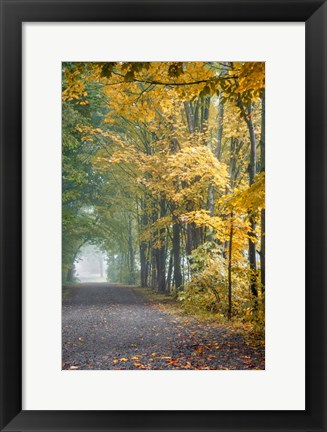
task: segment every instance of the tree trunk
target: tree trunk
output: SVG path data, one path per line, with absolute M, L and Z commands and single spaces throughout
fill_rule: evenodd
M 200 131 L 203 133 L 202 138 L 203 145 L 204 145 L 208 144 L 207 139 L 208 127 L 210 104 L 211 97 L 210 96 L 206 96 L 202 98 L 201 122 L 200 127 Z
M 215 151 L 216 158 L 219 160 L 220 158 L 222 141 L 223 127 L 224 110 L 224 106 L 221 100 L 221 97 L 219 97 L 218 113 L 218 117 L 217 119 L 218 123 L 217 132 L 217 141 Z
M 154 291 L 155 290 L 157 289 L 157 275 L 156 270 L 157 270 L 155 253 L 155 249 L 152 248 L 151 251 L 151 287 Z
M 149 264 L 147 256 L 147 251 L 148 247 L 147 242 L 144 241 L 140 239 L 140 243 L 139 247 L 140 251 L 140 266 L 141 286 L 143 287 L 147 287 L 148 285 L 148 270 Z M 141 200 L 141 211 L 140 222 L 139 226 L 141 227 L 141 232 L 142 234 L 147 227 L 148 223 L 148 219 L 146 211 L 147 211 L 145 198 Z
M 220 97 L 219 96 L 218 105 L 217 128 L 217 139 L 216 146 L 214 150 L 214 153 L 217 159 L 220 160 L 221 152 L 222 140 L 223 128 L 224 110 L 224 106 L 222 102 L 222 98 Z M 208 203 L 210 217 L 214 215 L 214 199 L 215 193 L 214 186 L 210 184 L 208 194 Z M 226 70 L 225 71 L 224 64 L 223 63 L 222 75 L 224 75 Z
M 195 132 L 199 131 L 200 122 L 199 119 L 200 100 L 199 98 L 195 101 L 194 114 L 193 113 L 194 130 Z
M 262 297 L 264 300 L 265 286 L 265 209 L 261 209 L 261 248 L 260 252 L 261 268 L 261 289 Z M 260 152 L 260 156 L 261 158 L 260 163 L 261 167 L 261 171 L 265 171 L 265 92 L 263 92 L 262 101 L 261 129 Z
M 228 246 L 228 318 L 230 321 L 232 314 L 232 260 L 233 238 L 233 232 L 234 228 L 233 221 L 233 211 L 231 211 L 230 218 L 230 228 Z M 230 143 L 230 168 L 229 172 L 230 176 L 230 183 L 231 193 L 233 190 L 236 177 L 236 161 L 235 154 L 236 142 L 232 136 Z
M 73 282 L 74 276 L 74 272 L 75 268 L 74 264 L 68 269 L 67 274 L 66 281 L 69 282 Z
M 254 297 L 258 297 L 257 284 L 257 277 L 256 256 L 256 247 L 255 238 L 253 233 L 255 229 L 255 220 L 253 215 L 250 215 L 250 225 L 251 231 L 249 234 L 249 261 L 251 273 L 250 278 L 250 289 Z
M 261 130 L 260 149 L 260 169 L 261 171 L 265 171 L 265 93 L 263 90 L 262 102 L 261 125 Z
M 122 253 L 120 256 L 120 262 L 119 277 L 119 283 L 122 283 L 123 281 L 123 265 L 124 257 Z
M 146 243 L 142 242 L 140 244 L 140 263 L 141 271 L 140 269 L 141 282 L 141 286 L 143 287 L 147 287 L 147 280 L 146 269 L 147 265 L 146 254 Z
M 157 252 L 157 264 L 158 286 L 158 291 L 162 293 L 166 292 L 166 248 L 164 239 L 165 235 L 165 228 L 161 228 L 159 231 L 160 247 Z M 166 205 L 165 198 L 162 197 L 160 200 L 160 219 L 166 215 Z
M 256 245 L 255 230 L 256 226 L 255 221 L 255 217 L 251 212 L 249 215 L 250 228 L 251 230 L 249 233 L 249 261 L 251 274 L 250 277 L 250 289 L 254 297 L 258 297 L 257 284 L 257 276 L 256 253 Z M 250 139 L 250 153 L 249 176 L 249 185 L 251 186 L 254 182 L 255 177 L 256 173 L 256 141 L 253 123 L 252 120 L 252 107 L 251 103 L 248 107 L 247 112 L 245 112 L 245 120 L 249 131 Z
M 231 224 L 230 228 L 229 241 L 229 245 L 228 264 L 228 318 L 230 321 L 232 314 L 232 257 L 233 237 L 233 213 L 231 213 L 230 218 Z
M 75 251 L 74 255 L 72 256 L 71 265 L 68 270 L 67 272 L 66 281 L 69 282 L 73 282 L 74 277 L 75 265 L 75 261 L 79 252 L 79 251 L 81 248 L 89 239 L 84 239 L 81 244 L 79 244 Z
M 219 96 L 218 107 L 218 111 L 217 124 L 218 122 L 217 129 L 217 140 L 216 144 L 215 153 L 217 159 L 220 160 L 222 143 L 223 126 L 224 114 L 224 107 L 221 96 Z M 226 63 L 222 63 L 221 68 L 221 76 L 225 75 L 227 71 Z
M 193 235 L 192 224 L 190 223 L 187 224 L 186 241 L 186 253 L 189 257 L 191 255 L 193 248 Z
M 132 224 L 131 220 L 129 217 L 128 224 L 128 255 L 127 259 L 129 272 L 129 283 L 132 285 L 136 284 L 135 283 L 135 257 L 133 245 L 133 241 Z
M 254 181 L 256 173 L 256 161 L 257 157 L 256 146 L 256 140 L 253 123 L 252 120 L 252 105 L 250 104 L 247 111 L 245 118 L 246 123 L 248 127 L 250 138 L 250 154 L 249 175 L 249 179 L 250 187 L 254 182 Z
M 173 226 L 173 254 L 174 276 L 174 280 L 176 292 L 182 285 L 181 261 L 180 233 L 180 224 L 176 221 Z
M 170 255 L 168 267 L 167 280 L 167 292 L 169 293 L 171 290 L 171 282 L 173 266 L 173 254 L 171 251 Z
M 192 133 L 194 132 L 194 119 L 192 114 L 192 110 L 189 102 L 184 102 L 184 107 L 186 115 L 188 126 L 189 132 Z
M 265 209 L 262 209 L 261 212 L 261 249 L 260 253 L 261 265 L 261 292 L 263 297 L 264 297 L 265 291 Z

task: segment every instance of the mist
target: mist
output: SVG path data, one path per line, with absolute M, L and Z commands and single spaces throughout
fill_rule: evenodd
M 103 252 L 99 250 L 96 246 L 88 244 L 82 247 L 78 256 L 75 262 L 75 278 L 82 283 L 93 282 L 107 282 L 107 270 L 108 266 L 107 261 L 107 255 Z

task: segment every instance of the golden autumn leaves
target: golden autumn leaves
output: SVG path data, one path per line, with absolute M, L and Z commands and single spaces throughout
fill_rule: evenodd
M 255 172 L 264 151 L 257 159 L 252 157 L 253 147 L 258 151 L 259 145 L 250 145 L 249 122 L 252 135 L 258 144 L 262 139 L 262 114 L 261 103 L 265 82 L 265 67 L 263 62 L 111 62 L 105 63 L 82 63 L 64 66 L 64 79 L 63 102 L 73 104 L 91 116 L 99 118 L 98 124 L 81 124 L 76 129 L 81 141 L 94 149 L 88 158 L 94 173 L 101 179 L 102 187 L 101 201 L 96 203 L 94 207 L 100 221 L 105 221 L 104 233 L 117 224 L 117 218 L 125 221 L 130 233 L 121 235 L 125 250 L 132 249 L 132 257 L 136 258 L 140 244 L 147 248 L 149 266 L 161 265 L 158 253 L 164 253 L 162 260 L 167 274 L 168 253 L 173 257 L 177 241 L 184 257 L 178 257 L 183 266 L 185 287 L 193 280 L 197 284 L 192 293 L 193 299 L 205 298 L 204 287 L 208 286 L 209 298 L 207 303 L 211 309 L 211 300 L 218 302 L 225 297 L 220 293 L 226 291 L 228 267 L 230 271 L 229 282 L 234 288 L 235 302 L 241 304 L 248 295 L 245 288 L 249 280 L 248 241 L 255 242 L 258 250 L 261 242 L 259 220 L 260 211 L 265 208 L 265 171 L 260 168 L 249 184 L 249 169 Z M 206 263 L 195 268 L 196 257 Z M 179 240 L 173 238 L 176 225 L 179 231 Z M 105 102 L 99 107 L 100 98 Z M 171 277 L 175 269 L 171 268 Z

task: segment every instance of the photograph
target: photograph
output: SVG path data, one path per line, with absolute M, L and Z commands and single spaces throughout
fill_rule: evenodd
M 265 62 L 213 61 L 78 62 L 62 62 L 62 131 L 62 370 L 265 370 Z

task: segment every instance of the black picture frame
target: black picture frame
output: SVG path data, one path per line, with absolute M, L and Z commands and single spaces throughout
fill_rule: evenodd
M 1 186 L 1 246 L 0 250 L 1 304 L 1 324 L 0 381 L 1 385 L 0 426 L 1 431 L 204 431 L 326 431 L 327 395 L 326 319 L 327 313 L 325 277 L 326 261 L 326 62 L 327 1 L 315 0 L 164 0 L 155 1 L 135 0 L 65 0 L 1 0 L 1 166 L 0 170 Z M 305 22 L 306 32 L 306 137 L 306 352 L 306 411 L 255 411 L 255 399 L 253 403 L 254 411 L 145 411 L 113 411 L 22 411 L 22 179 L 22 22 L 68 22 L 72 21 L 96 22 L 113 21 L 164 21 L 279 22 Z

